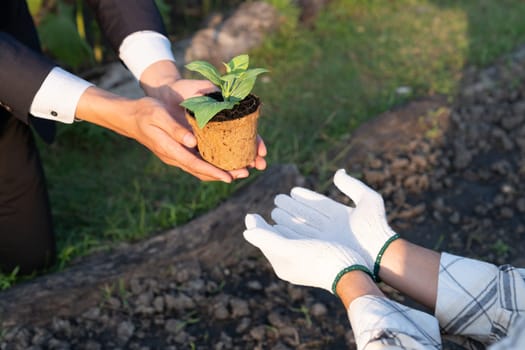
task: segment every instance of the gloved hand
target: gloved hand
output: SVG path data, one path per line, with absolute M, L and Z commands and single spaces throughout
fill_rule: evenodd
M 344 169 L 340 169 L 335 174 L 333 183 L 355 203 L 355 208 L 344 205 L 316 192 L 300 187 L 292 188 L 291 197 L 286 195 L 278 195 L 275 199 L 276 208 L 272 211 L 272 219 L 279 225 L 300 233 L 305 236 L 322 237 L 353 249 L 365 259 L 367 268 L 373 272 L 374 280 L 379 281 L 378 277 L 381 258 L 384 252 L 391 242 L 399 237 L 390 227 L 387 222 L 383 199 L 380 194 L 376 192 L 358 180 L 347 175 Z
M 247 241 L 259 248 L 270 262 L 278 277 L 294 284 L 322 288 L 335 294 L 337 284 L 339 280 L 345 273 L 355 270 L 361 270 L 371 275 L 370 271 L 364 266 L 365 260 L 351 249 L 336 242 L 325 240 L 320 237 L 308 236 L 279 225 L 271 226 L 259 214 L 248 214 L 245 218 L 246 229 L 243 234 Z

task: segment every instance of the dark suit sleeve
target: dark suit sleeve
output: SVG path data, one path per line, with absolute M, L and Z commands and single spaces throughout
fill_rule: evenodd
M 13 0 L 2 0 L 0 4 L 0 105 L 18 118 L 27 123 L 29 110 L 34 96 L 40 87 L 43 81 L 55 64 L 41 54 L 40 45 L 35 27 L 25 1 Z
M 153 0 L 86 0 L 94 11 L 102 30 L 108 39 L 112 47 L 117 53 L 121 43 L 127 36 L 137 31 L 150 30 L 166 35 L 166 31 L 160 14 Z
M 43 82 L 55 64 L 36 51 L 23 44 L 8 33 L 0 31 L 0 104 L 6 109 L 18 118 L 27 123 L 29 110 L 34 97 Z
M 56 64 L 41 54 L 35 29 L 24 0 L 2 0 L 0 7 L 0 106 L 12 113 L 18 118 L 27 123 L 29 110 L 34 97 L 48 74 Z M 146 30 L 152 30 L 166 35 L 161 16 L 153 0 L 87 0 L 88 4 L 93 8 L 103 31 L 109 40 L 113 48 L 117 52 L 120 45 L 126 36 L 137 31 Z

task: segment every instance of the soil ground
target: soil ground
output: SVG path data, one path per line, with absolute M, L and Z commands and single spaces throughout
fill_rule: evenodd
M 217 209 L 192 222 L 144 242 L 121 247 L 86 258 L 65 271 L 20 285 L 0 294 L 0 349 L 355 349 L 355 344 L 345 311 L 338 300 L 330 294 L 317 289 L 293 286 L 278 279 L 261 253 L 242 239 L 243 216 L 248 210 L 268 215 L 274 193 L 286 192 L 294 185 L 317 186 L 316 176 L 303 178 L 293 166 L 279 166 L 269 170 Z M 473 68 L 465 72 L 462 88 L 453 100 L 437 96 L 414 101 L 377 117 L 354 132 L 341 149 L 333 149 L 334 169 L 344 168 L 360 177 L 384 196 L 391 225 L 402 237 L 431 248 L 496 263 L 524 266 L 525 235 L 525 49 L 521 49 L 488 68 L 479 70 Z M 387 294 L 397 300 L 413 304 L 391 288 L 381 285 Z M 325 193 L 342 201 L 348 201 L 332 185 Z M 444 349 L 459 348 L 446 339 Z

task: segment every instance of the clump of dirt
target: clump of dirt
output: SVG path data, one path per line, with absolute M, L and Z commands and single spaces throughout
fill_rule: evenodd
M 497 264 L 510 263 L 521 267 L 524 263 L 525 214 L 525 48 L 489 68 L 481 70 L 471 69 L 466 72 L 463 87 L 452 103 L 438 97 L 415 101 L 379 116 L 356 131 L 343 149 L 332 150 L 335 167 L 357 174 L 384 196 L 391 224 L 403 237 L 428 247 L 489 261 Z M 238 243 L 225 254 L 222 250 L 235 240 L 194 243 L 195 253 L 167 269 L 151 269 L 149 275 L 118 280 L 102 291 L 94 304 L 75 313 L 75 305 L 70 305 L 71 314 L 42 317 L 37 324 L 22 323 L 0 329 L 0 349 L 179 349 L 183 348 L 206 349 L 356 349 L 344 308 L 335 297 L 321 290 L 294 286 L 279 280 L 262 254 L 242 240 L 239 231 L 231 235 Z M 332 186 L 326 193 L 343 201 L 348 200 Z M 381 286 L 393 299 L 406 300 L 394 290 Z M 219 235 L 226 229 L 211 224 Z M 446 342 L 444 348 L 452 350 L 456 346 Z M 203 261 L 213 261 L 214 256 L 221 257 L 211 264 Z

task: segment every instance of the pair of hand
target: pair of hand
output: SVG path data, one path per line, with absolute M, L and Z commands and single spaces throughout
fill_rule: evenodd
M 165 163 L 180 168 L 184 171 L 204 181 L 217 181 L 230 182 L 236 179 L 248 177 L 249 173 L 247 168 L 230 171 L 224 171 L 203 160 L 196 149 L 196 140 L 184 116 L 184 110 L 179 104 L 187 98 L 208 93 L 217 89 L 212 83 L 206 80 L 196 80 L 182 79 L 174 63 L 170 61 L 161 61 L 153 64 L 145 70 L 141 77 L 141 85 L 147 96 L 136 100 L 131 100 L 120 97 L 95 87 L 88 88 L 81 98 L 77 107 L 77 117 L 112 130 L 126 136 L 134 139 L 146 147 Z M 258 156 L 250 166 L 262 171 L 266 166 L 265 157 L 267 152 L 263 141 L 259 136 L 258 141 Z
M 347 175 L 344 169 L 339 169 L 334 176 L 334 185 L 355 202 L 355 207 L 346 206 L 318 193 L 299 187 L 293 188 L 289 196 L 281 194 L 275 197 L 275 208 L 270 215 L 276 224 L 271 226 L 258 214 L 248 214 L 245 220 L 246 228 L 244 238 L 259 248 L 268 259 L 279 277 L 292 283 L 322 288 L 335 293 L 337 282 L 347 272 L 354 270 L 363 270 L 378 280 L 380 261 L 383 253 L 390 243 L 399 236 L 388 226 L 382 197 L 360 181 Z

